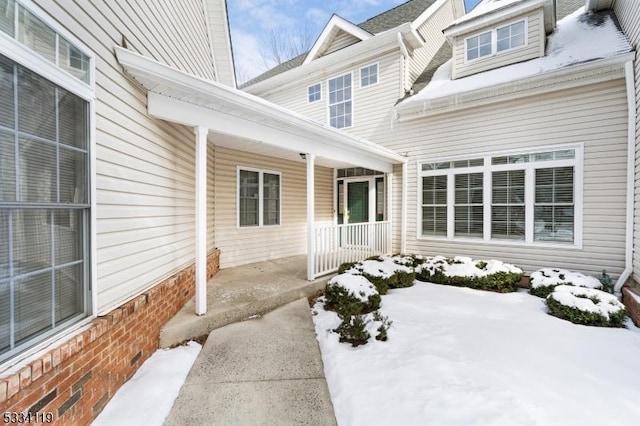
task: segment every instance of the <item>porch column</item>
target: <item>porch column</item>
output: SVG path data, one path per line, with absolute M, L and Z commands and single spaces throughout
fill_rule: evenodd
M 315 183 L 314 162 L 315 158 L 314 154 L 306 153 L 307 171 L 307 252 L 307 278 L 310 282 L 314 279 L 315 267 L 315 234 L 314 230 L 315 218 Z
M 406 254 L 406 248 L 407 216 L 407 192 L 408 170 L 407 163 L 406 161 L 402 163 L 402 184 L 401 207 L 401 245 L 400 249 L 402 254 Z
M 393 207 L 392 193 L 393 187 L 393 172 L 388 172 L 390 173 L 386 173 L 386 213 L 385 220 L 389 222 L 389 228 L 388 233 L 386 237 L 388 243 L 385 245 L 385 249 L 390 255 L 393 251 L 393 215 L 392 211 Z
M 207 209 L 207 137 L 209 129 L 198 125 L 194 130 L 196 138 L 196 180 L 195 184 L 196 194 L 196 235 L 195 239 L 196 243 L 196 250 L 195 279 L 196 283 L 195 302 L 195 313 L 198 315 L 204 315 L 207 309 L 206 278 L 207 263 L 206 254 L 207 228 L 206 219 Z

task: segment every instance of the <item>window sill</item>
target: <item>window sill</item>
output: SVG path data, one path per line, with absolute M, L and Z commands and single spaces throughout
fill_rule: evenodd
M 537 242 L 529 242 L 514 240 L 502 240 L 494 239 L 489 241 L 479 238 L 453 238 L 429 236 L 418 236 L 415 240 L 422 241 L 428 241 L 454 243 L 479 244 L 490 246 L 503 246 L 512 247 L 535 248 L 550 248 L 566 250 L 582 250 L 584 247 L 571 243 Z

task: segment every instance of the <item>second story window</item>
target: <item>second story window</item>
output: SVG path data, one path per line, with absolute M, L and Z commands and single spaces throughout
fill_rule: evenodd
M 498 52 L 510 49 L 524 45 L 525 41 L 525 21 L 520 21 L 496 30 L 497 42 L 497 50 Z
M 465 61 L 472 61 L 498 53 L 524 46 L 526 43 L 527 21 L 528 20 L 524 19 L 519 21 L 469 37 L 465 39 Z
M 346 74 L 329 80 L 329 123 L 331 127 L 338 128 L 346 128 L 352 126 L 352 84 L 351 73 Z
M 378 64 L 376 63 L 367 66 L 360 69 L 360 83 L 361 87 L 364 87 L 378 83 Z
M 466 54 L 467 60 L 471 60 L 490 55 L 492 54 L 492 32 L 487 32 L 470 38 L 466 39 Z
M 308 87 L 308 102 L 310 103 L 315 102 L 321 100 L 322 97 L 321 92 L 321 83 L 317 83 L 319 84 L 315 84 Z

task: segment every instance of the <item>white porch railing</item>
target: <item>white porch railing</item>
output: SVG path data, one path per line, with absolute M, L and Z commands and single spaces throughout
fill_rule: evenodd
M 336 225 L 318 225 L 314 226 L 315 238 L 315 252 L 308 254 L 314 256 L 314 278 L 323 275 L 336 271 L 341 264 L 347 262 L 355 262 L 374 255 L 391 254 L 391 222 L 387 221 Z

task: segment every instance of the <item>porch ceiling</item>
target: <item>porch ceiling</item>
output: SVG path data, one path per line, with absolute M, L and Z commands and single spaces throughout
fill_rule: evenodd
M 154 117 L 190 126 L 202 126 L 215 133 L 208 137 L 213 143 L 245 151 L 295 160 L 300 160 L 299 153 L 315 154 L 317 165 L 337 168 L 355 166 L 390 172 L 394 164 L 405 162 L 406 158 L 392 151 L 371 142 L 352 136 L 345 132 L 327 127 L 301 115 L 257 97 L 223 85 L 191 75 L 115 45 L 115 50 L 119 61 L 127 71 L 148 90 L 148 112 Z M 227 137 L 215 137 L 217 133 Z

